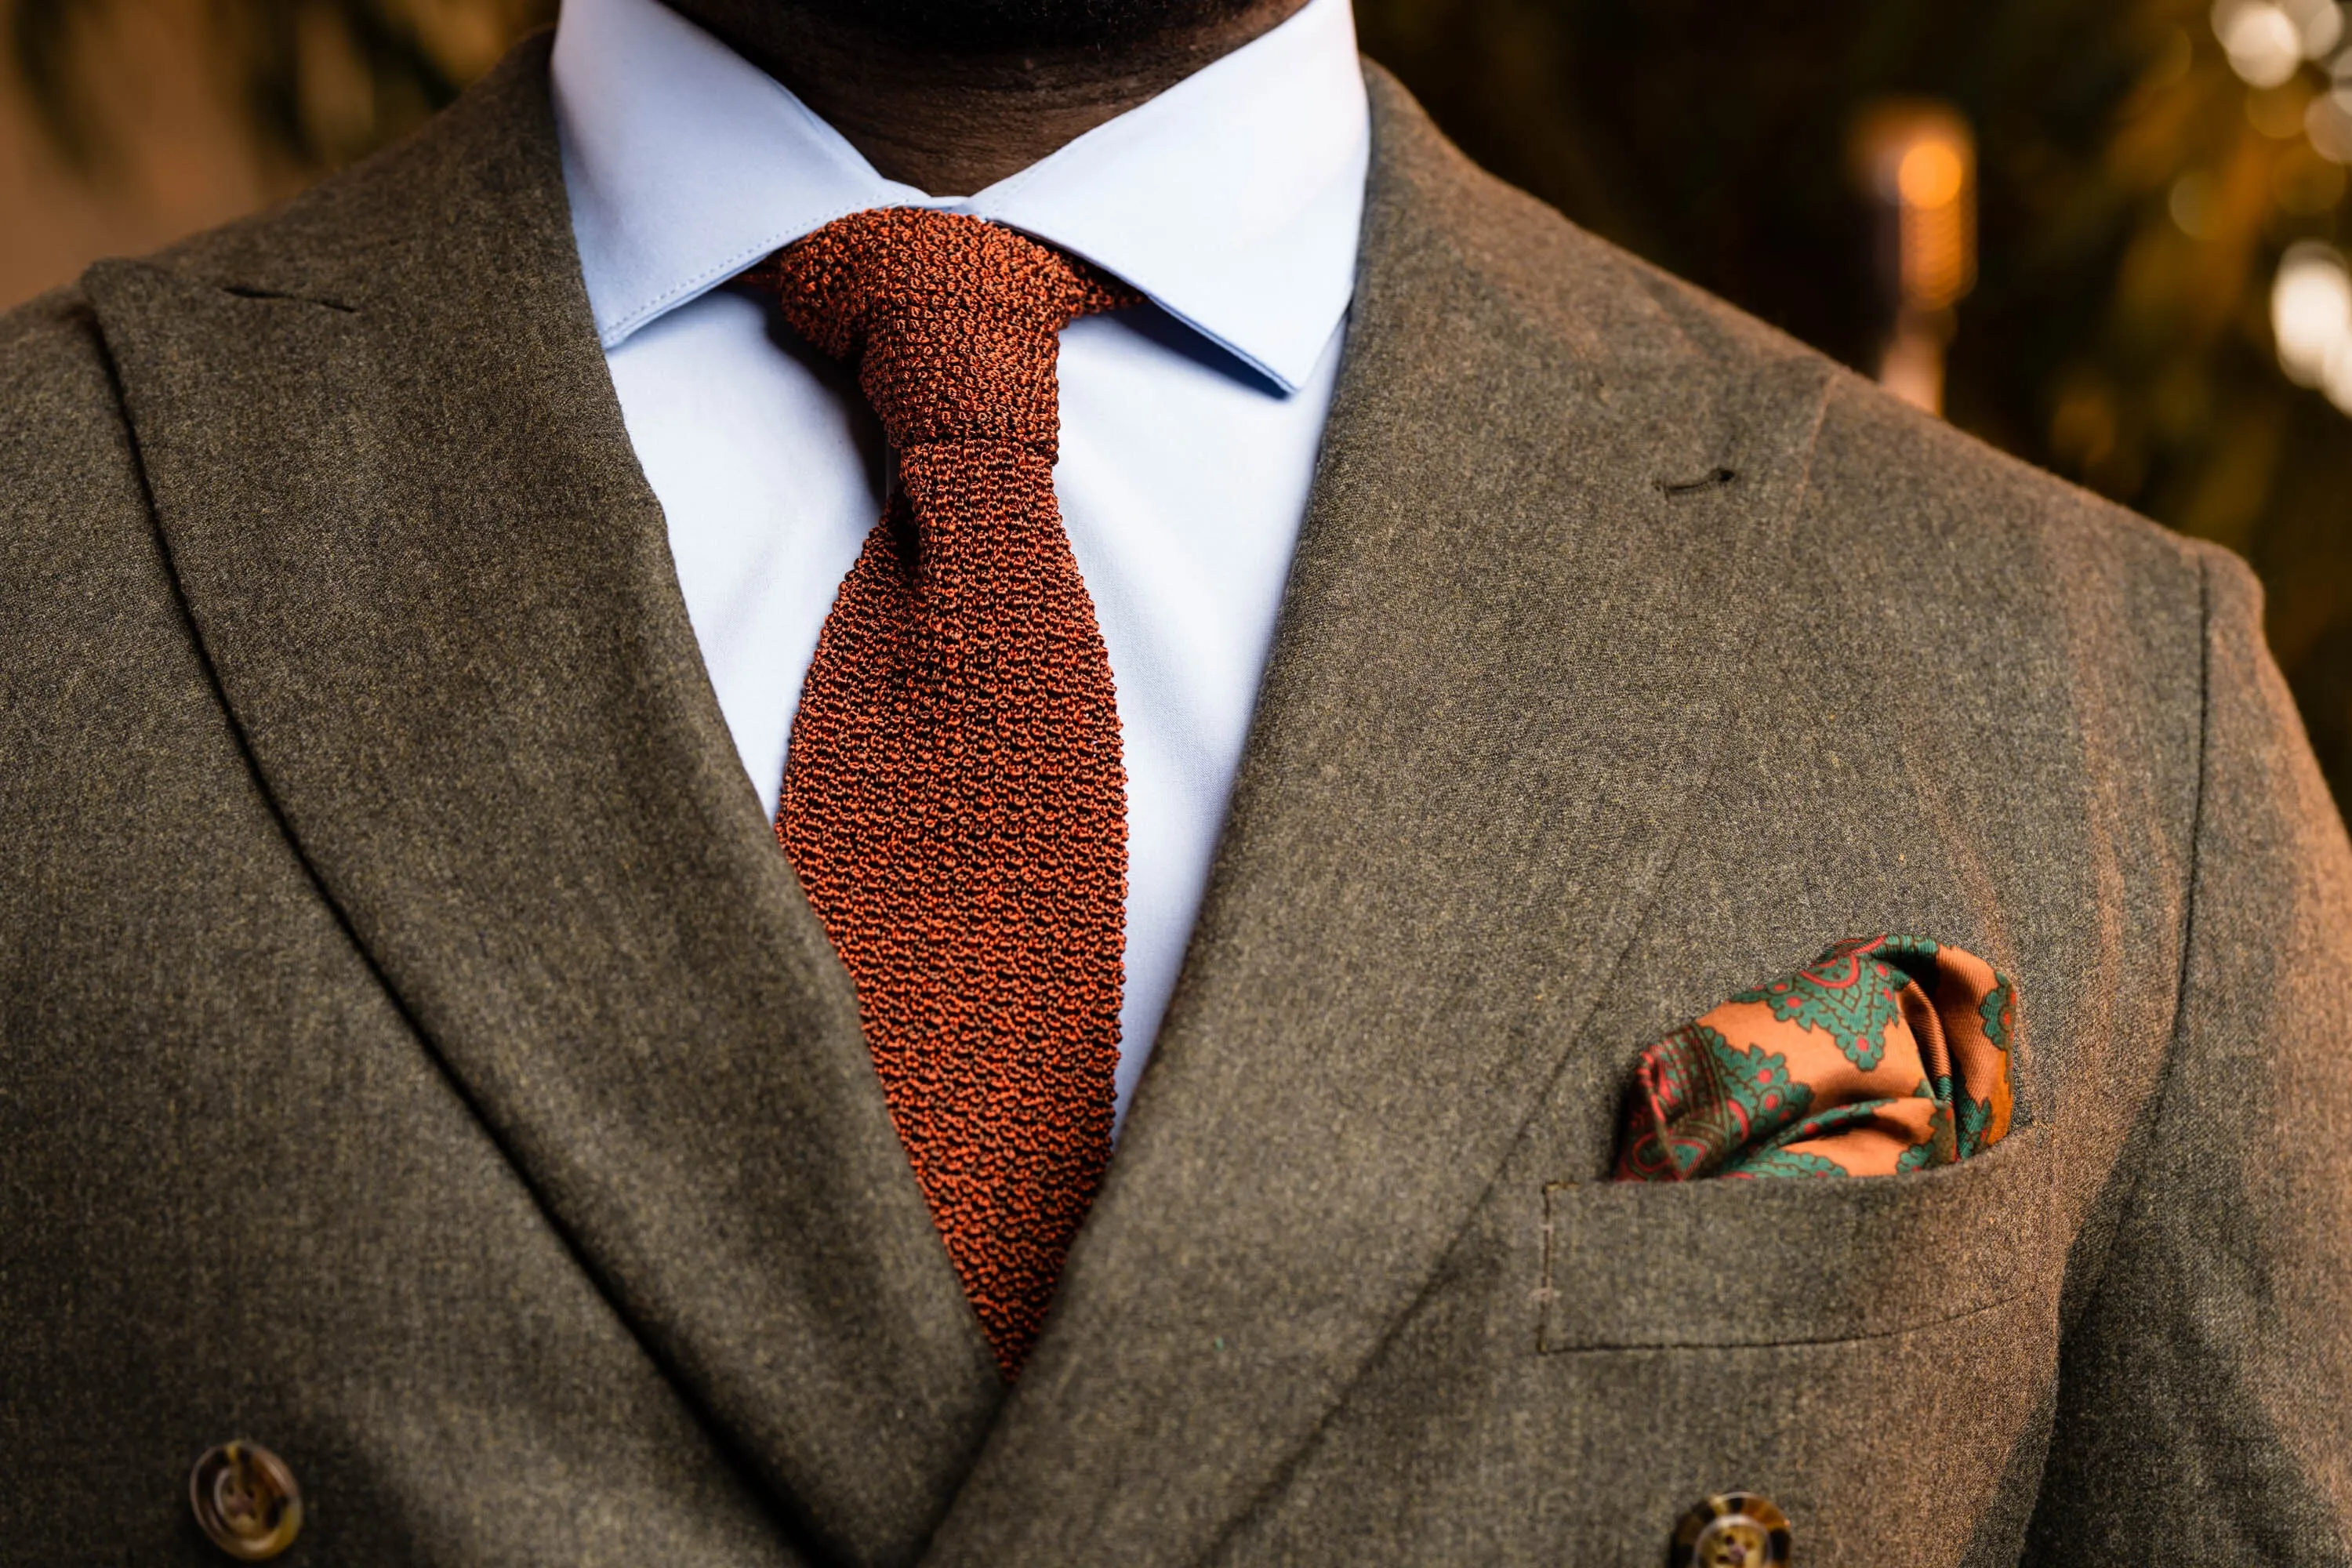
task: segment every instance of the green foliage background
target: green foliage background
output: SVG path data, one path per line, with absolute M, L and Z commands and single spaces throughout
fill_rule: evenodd
M 1980 283 L 1960 309 L 1947 403 L 1957 424 L 2179 529 L 2245 552 L 2270 587 L 2270 633 L 2341 800 L 2352 789 L 2352 421 L 2277 371 L 2267 328 L 2267 287 L 2279 253 L 2298 237 L 2344 241 L 2344 173 L 2314 154 L 2299 130 L 2303 101 L 2326 85 L 2315 68 L 2283 88 L 2254 93 L 2230 72 L 2199 0 L 1355 0 L 1366 50 L 1396 71 L 1472 156 L 1596 230 L 1861 367 L 1872 363 L 1877 330 L 1869 216 L 1849 179 L 1845 141 L 1859 108 L 1890 93 L 1944 99 L 1966 113 L 1979 134 Z M 238 95 L 259 154 L 323 169 L 399 132 L 450 96 L 501 41 L 549 19 L 550 0 L 209 0 L 223 91 Z M 103 132 L 77 112 L 76 81 L 106 63 L 79 41 L 92 8 L 125 0 L 15 0 L 10 36 L 16 58 L 64 141 L 100 171 Z M 323 60 L 370 100 L 355 116 L 315 89 Z

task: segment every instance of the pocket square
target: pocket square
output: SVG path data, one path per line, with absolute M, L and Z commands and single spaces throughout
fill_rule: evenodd
M 1882 935 L 1843 941 L 1803 969 L 1730 998 L 1643 1052 L 1630 1093 L 1615 1174 L 1617 1180 L 1680 1181 L 1708 1177 L 1890 1175 L 1957 1162 L 1991 1146 L 2009 1132 L 2014 1112 L 2011 1069 L 2015 988 L 1979 957 L 1920 936 Z

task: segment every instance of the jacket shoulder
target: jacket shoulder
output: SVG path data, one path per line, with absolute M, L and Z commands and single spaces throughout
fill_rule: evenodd
M 1429 215 L 1405 244 L 1444 247 L 1486 293 L 1506 301 L 1525 330 L 1520 351 L 1603 365 L 1622 376 L 1696 376 L 1713 385 L 1689 385 L 1690 398 L 1776 417 L 1775 400 L 1819 400 L 1799 527 L 1809 552 L 1904 555 L 1926 569 L 1934 562 L 2010 562 L 2003 601 L 2019 615 L 2059 590 L 2105 583 L 2108 590 L 2195 609 L 2210 571 L 2249 586 L 2252 574 L 2227 550 L 2179 535 L 1925 414 L 1777 328 L 1593 234 L 1474 164 L 1439 132 L 1393 78 L 1372 68 L 1373 124 L 1385 131 L 1384 160 L 1417 198 L 1402 208 Z
M 2124 576 L 2194 602 L 2210 572 L 2252 579 L 2242 562 L 2226 549 L 2172 531 L 2103 497 L 2040 469 L 1899 400 L 1843 368 L 1834 378 L 1811 463 L 1808 525 L 1840 546 L 1875 545 L 1972 560 L 2043 563 L 2070 578 Z
M 1863 377 L 1748 312 L 1583 229 L 1539 200 L 1481 170 L 1438 132 L 1401 85 L 1376 66 L 1368 71 L 1383 170 L 1413 197 L 1387 206 L 1416 217 L 1389 242 L 1447 252 L 1454 272 L 1515 312 L 1523 334 L 1513 350 L 1603 366 L 1612 374 L 1675 377 L 1694 406 L 1704 401 L 1735 408 L 1798 395 L 1819 400 L 1803 524 L 1820 544 L 1880 549 L 1933 540 L 1938 550 L 1964 555 L 2030 551 L 2136 574 L 2193 597 L 2205 570 L 2243 575 L 2243 564 L 2221 548 L 2183 538 L 1904 404 Z

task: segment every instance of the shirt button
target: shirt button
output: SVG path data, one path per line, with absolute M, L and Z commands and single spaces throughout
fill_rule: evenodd
M 234 1441 L 211 1448 L 195 1462 L 189 1481 L 191 1505 L 200 1530 L 224 1552 L 238 1561 L 257 1562 L 274 1558 L 288 1549 L 299 1532 L 303 1514 L 299 1489 L 289 1468 L 271 1451 L 248 1442 Z
M 1790 1562 L 1791 1533 L 1787 1518 L 1770 1500 L 1755 1493 L 1736 1492 L 1708 1497 L 1693 1507 L 1679 1522 L 1669 1555 L 1669 1568 L 1781 1568 Z

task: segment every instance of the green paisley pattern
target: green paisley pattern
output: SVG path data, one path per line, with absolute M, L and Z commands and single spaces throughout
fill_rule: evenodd
M 1885 1031 L 1900 1016 L 1897 999 L 1904 981 L 1877 954 L 1931 962 L 1938 945 L 1923 939 L 1878 938 L 1841 942 L 1807 967 L 1789 976 L 1731 997 L 1734 1003 L 1761 1003 L 1769 1006 L 1776 1019 L 1827 1032 L 1848 1059 L 1863 1071 L 1874 1070 L 1883 1058 Z
M 1834 1162 L 1814 1153 L 1775 1148 L 1762 1150 L 1725 1170 L 1721 1174 L 1733 1178 L 1780 1178 L 1783 1177 L 1846 1178 L 1849 1173 Z
M 1956 1127 L 1958 1155 L 1963 1158 L 1979 1152 L 1986 1146 L 1986 1134 L 1991 1124 L 1993 1111 L 1990 1102 L 1961 1092 L 1946 1097 Z M 2012 1113 L 2012 1125 L 2021 1125 L 2024 1121 L 2021 1110 Z
M 1929 1138 L 1904 1152 L 1895 1163 L 1897 1174 L 1954 1163 L 1962 1152 L 1956 1142 L 1948 1089 L 1949 1079 L 1939 1076 L 1935 1082 L 1945 1087 L 1946 1092 L 1933 1095 L 1937 1103 L 1931 1116 Z M 1924 1081 L 1915 1092 L 1919 1097 L 1929 1097 L 1929 1085 Z
M 1683 1179 L 1715 1173 L 1732 1153 L 1763 1141 L 1780 1142 L 1780 1131 L 1803 1116 L 1812 1099 L 1810 1089 L 1790 1079 L 1785 1057 L 1758 1047 L 1737 1048 L 1713 1027 L 1693 1023 L 1678 1030 L 1648 1054 L 1636 1091 L 1650 1105 L 1652 1134 L 1627 1150 L 1627 1161 L 1657 1178 Z
M 1808 1118 L 1790 1129 L 1788 1142 L 1804 1142 L 1832 1136 L 1857 1126 L 1867 1125 L 1874 1120 L 1880 1109 L 1890 1102 L 1883 1098 L 1849 1103 L 1829 1110 L 1819 1115 Z
M 1999 980 L 1978 1009 L 1988 1039 L 2003 1053 L 2010 1051 L 2014 994 L 2012 985 L 2004 978 Z

